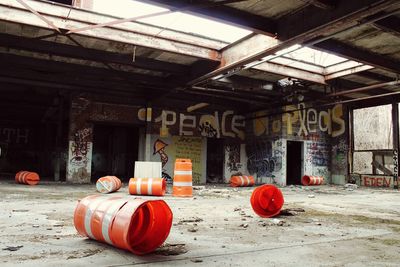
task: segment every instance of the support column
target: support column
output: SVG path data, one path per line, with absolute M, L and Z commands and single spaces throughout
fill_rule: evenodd
M 150 104 L 149 103 L 146 107 L 146 115 L 145 134 L 145 152 L 144 157 L 145 155 L 145 161 L 151 161 L 151 155 L 152 151 L 151 144 L 151 138 L 152 120 L 152 109 Z
M 393 102 L 392 107 L 392 115 L 393 135 L 393 162 L 394 166 L 393 171 L 393 179 L 394 189 L 398 189 L 398 173 L 399 159 L 398 155 L 399 149 L 399 115 L 398 104 Z

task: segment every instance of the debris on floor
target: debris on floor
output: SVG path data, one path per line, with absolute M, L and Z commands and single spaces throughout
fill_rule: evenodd
M 196 217 L 192 217 L 192 218 L 180 220 L 178 224 L 187 223 L 202 222 L 203 220 L 202 218 Z
M 186 244 L 172 244 L 166 243 L 163 245 L 154 252 L 155 254 L 167 256 L 171 256 L 184 254 L 188 252 L 188 249 L 186 249 Z
M 18 246 L 7 246 L 7 247 L 2 249 L 2 250 L 15 251 L 16 251 L 23 247 L 22 245 Z

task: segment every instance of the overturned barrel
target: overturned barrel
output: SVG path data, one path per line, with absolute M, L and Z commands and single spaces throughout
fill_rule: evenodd
M 39 175 L 35 172 L 25 171 L 21 171 L 16 174 L 15 179 L 16 183 L 23 184 L 33 185 L 37 185 L 39 183 L 40 179 Z
M 251 198 L 251 205 L 253 209 L 256 214 L 262 217 L 272 217 L 278 215 L 284 203 L 284 198 L 282 193 L 280 189 L 273 185 L 266 184 L 256 188 L 253 192 Z
M 149 253 L 161 246 L 168 236 L 172 225 L 172 212 L 168 205 L 162 200 L 129 199 L 118 197 L 109 197 L 98 195 L 93 195 L 83 198 L 78 204 L 75 209 L 74 216 L 74 224 L 77 231 L 82 235 L 111 245 L 131 252 L 138 255 Z
M 96 183 L 96 188 L 98 192 L 103 193 L 109 193 L 117 191 L 121 188 L 122 184 L 121 180 L 115 176 L 106 176 L 98 179 Z
M 304 175 L 301 180 L 302 185 L 306 186 L 315 185 L 319 185 L 323 184 L 324 180 L 325 179 L 321 176 L 314 176 Z
M 232 176 L 230 180 L 230 186 L 233 187 L 242 187 L 253 186 L 255 183 L 253 176 Z
M 161 196 L 165 195 L 166 189 L 166 180 L 163 178 L 131 178 L 129 182 L 129 194 L 136 195 L 148 195 Z

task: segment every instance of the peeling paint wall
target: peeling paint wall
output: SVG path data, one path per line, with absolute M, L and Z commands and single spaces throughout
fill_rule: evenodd
M 247 167 L 250 174 L 256 174 L 259 181 L 276 183 L 282 185 L 286 185 L 286 170 L 287 150 L 286 141 L 298 141 L 303 142 L 303 151 L 302 174 L 324 176 L 327 183 L 332 181 L 331 177 L 335 174 L 335 181 L 340 180 L 344 181 L 347 173 L 347 154 L 348 150 L 347 139 L 347 123 L 345 106 L 339 105 L 324 109 L 307 108 L 305 104 L 301 103 L 297 105 L 286 106 L 283 109 L 286 113 L 268 116 L 266 112 L 259 112 L 254 114 L 257 118 L 252 120 L 252 127 L 247 127 L 246 138 L 246 147 L 248 159 Z
M 182 158 L 191 159 L 192 163 L 192 176 L 194 184 L 204 184 L 206 181 L 206 165 L 207 145 L 206 138 L 202 137 L 191 137 L 181 136 L 161 137 L 158 135 L 152 135 L 151 138 L 152 150 L 151 161 L 160 162 L 162 163 L 162 175 L 168 182 L 172 182 L 174 171 L 174 166 L 176 158 Z

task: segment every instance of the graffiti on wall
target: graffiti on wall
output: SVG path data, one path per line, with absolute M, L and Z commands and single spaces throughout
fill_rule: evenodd
M 282 158 L 283 154 L 281 141 L 276 141 L 273 150 L 273 141 L 266 141 L 259 141 L 252 143 L 246 144 L 246 151 L 248 156 L 247 165 L 248 170 L 250 174 L 254 175 L 255 174 L 260 177 L 272 176 L 274 172 L 280 171 L 282 168 Z
M 361 184 L 362 186 L 373 187 L 392 187 L 393 185 L 393 177 L 391 176 L 377 176 L 361 175 Z
M 230 145 L 226 145 L 225 150 L 226 150 L 227 160 L 226 164 L 229 171 L 232 172 L 237 172 L 242 166 L 241 162 L 240 161 L 240 144 L 228 144 Z
M 0 140 L 5 142 L 7 143 L 22 144 L 26 144 L 29 142 L 30 130 L 26 128 L 25 129 L 17 128 L 10 128 L 6 127 L 8 128 L 0 128 Z
M 91 148 L 91 142 L 89 142 L 89 140 L 91 133 L 91 129 L 89 128 L 85 128 L 75 132 L 74 136 L 74 140 L 70 142 L 70 150 L 71 154 L 70 161 L 71 166 L 79 167 L 83 167 L 87 165 L 89 161 L 88 156 L 88 154 Z
M 264 112 L 260 112 L 255 115 L 260 117 L 254 120 L 253 121 L 253 131 L 256 136 L 268 135 L 273 134 L 280 135 L 278 134 L 307 137 L 311 135 L 311 136 L 319 132 L 324 132 L 333 137 L 341 136 L 345 131 L 345 122 L 343 118 L 343 108 L 341 104 L 336 105 L 331 109 L 319 111 L 313 108 L 309 108 L 307 109 L 304 103 L 300 103 L 296 106 L 292 105 L 284 107 L 287 113 L 283 113 L 281 116 L 269 117 L 262 117 L 267 114 Z M 282 131 L 286 128 L 286 132 Z
M 347 160 L 348 146 L 346 142 L 346 139 L 342 138 L 343 139 L 340 139 L 338 143 L 332 145 L 332 171 L 335 171 L 335 173 L 340 173 L 347 169 Z
M 329 164 L 329 145 L 325 143 L 315 142 L 308 142 L 307 145 L 307 154 L 306 161 L 311 164 L 318 167 L 324 166 L 328 166 Z
M 168 174 L 166 169 L 165 168 L 169 158 L 165 150 L 165 148 L 169 145 L 163 141 L 159 139 L 158 139 L 154 142 L 153 147 L 153 155 L 159 154 L 162 165 L 162 178 L 167 179 L 165 180 L 169 183 L 172 183 L 172 179 L 170 175 Z
M 234 112 L 229 110 L 221 113 L 217 111 L 213 114 L 197 115 L 190 115 L 168 110 L 162 110 L 161 114 L 150 120 L 155 123 L 154 127 L 159 133 L 161 137 L 165 137 L 169 135 L 190 136 L 200 136 L 218 138 L 224 137 L 237 138 L 244 140 L 245 136 L 244 130 L 245 126 L 245 116 L 235 115 Z M 149 121 L 148 115 L 154 113 L 152 112 L 146 114 L 146 108 L 138 109 L 138 119 L 142 121 Z

